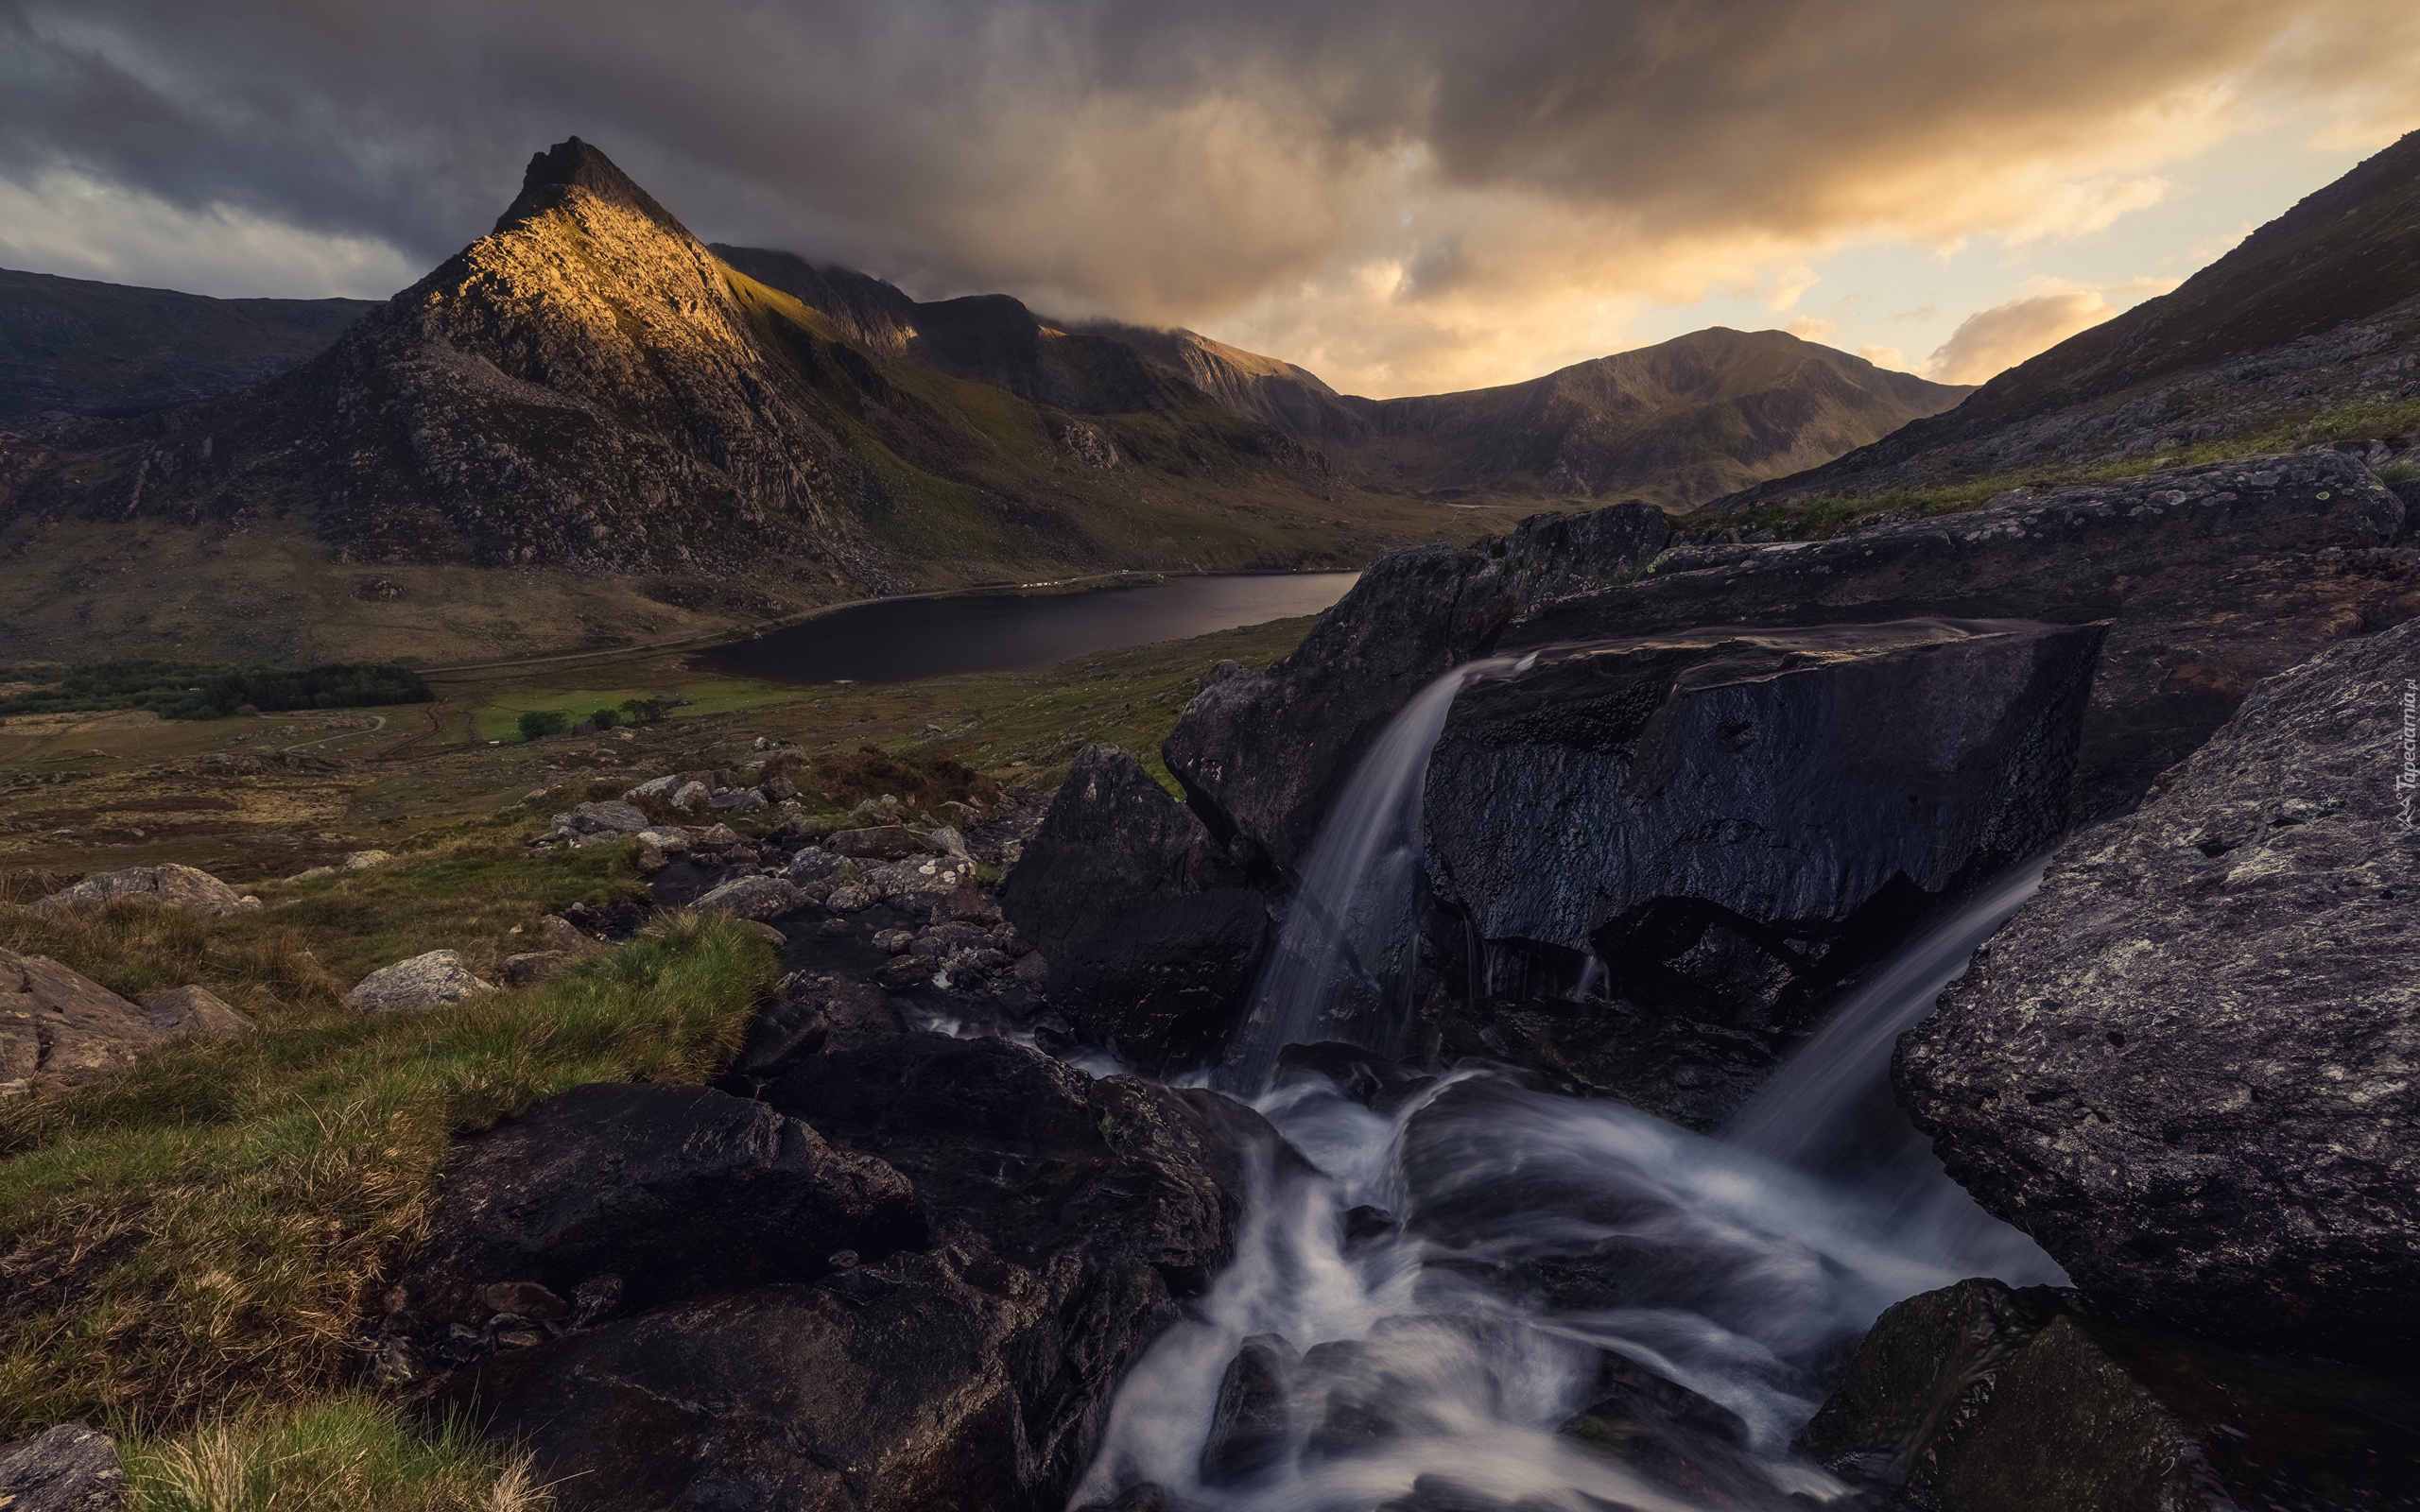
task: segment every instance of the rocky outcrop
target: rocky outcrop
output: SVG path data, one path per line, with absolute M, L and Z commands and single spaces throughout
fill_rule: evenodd
M 527 1446 L 566 1507 L 637 1511 L 669 1505 L 1055 1508 L 1092 1452 L 1116 1381 L 1231 1253 L 1251 1147 L 1270 1135 L 1254 1115 L 1229 1103 L 1115 1076 L 1098 1082 L 1005 1040 L 960 1040 L 849 1022 L 835 1002 L 829 1038 L 782 1046 L 790 1065 L 756 1102 L 711 1092 L 588 1088 L 472 1143 L 445 1189 L 431 1246 L 413 1270 L 413 1333 L 471 1361 L 433 1388 L 441 1400 L 476 1405 L 497 1431 Z
M 2260 685 L 2233 720 L 2134 814 L 2084 833 L 2059 851 L 2037 895 L 1991 942 L 1934 1015 L 1902 1039 L 1893 1070 L 1901 1099 L 1952 1173 L 1985 1207 L 2031 1233 L 2097 1302 L 2246 1343 L 2406 1361 L 2420 1338 L 2420 1102 L 2410 1070 L 2420 1057 L 2420 994 L 2410 969 L 2420 945 L 2411 902 L 2420 873 L 2420 836 L 2408 824 L 2420 624 L 2347 643 Z
M 1665 541 L 1644 517 L 1601 510 L 1637 527 L 1532 522 L 1483 552 L 1422 548 L 1379 558 L 1293 653 L 1263 674 L 1225 678 L 1192 700 L 1164 748 L 1170 767 L 1220 838 L 1240 836 L 1287 868 L 1307 844 L 1335 785 L 1383 723 L 1423 682 L 1476 656 L 1703 627 L 1873 623 L 1917 616 L 2109 624 L 2085 715 L 2070 813 L 2088 818 L 2123 807 L 2226 719 L 2253 684 L 2349 634 L 2384 627 L 2420 613 L 2420 552 L 2403 544 L 2405 505 L 2356 457 L 2330 451 L 2256 458 L 2035 494 L 2022 490 L 1963 514 L 1878 519 L 1834 540 L 1750 543 L 1702 536 Z M 1567 533 L 1563 550 L 1545 549 L 1548 530 Z
M 2076 1306 L 2071 1294 L 1974 1279 L 1906 1300 L 1886 1311 L 1849 1361 L 1837 1387 L 1798 1438 L 1796 1451 L 1898 1507 L 1980 1512 L 2033 1512 L 2048 1505 L 2091 1512 L 2156 1507 L 2183 1512 L 2232 1512 L 2259 1505 L 2383 1511 L 2409 1506 L 2420 1475 L 2420 1400 L 2396 1384 L 2313 1360 L 2245 1355 L 2171 1332 L 2117 1326 Z
M 260 909 L 260 900 L 241 894 L 203 870 L 177 864 L 165 864 L 95 874 L 31 904 L 33 911 L 43 914 L 95 908 L 124 899 L 139 900 L 205 919 Z
M 1434 888 L 1456 918 L 1435 934 L 1441 951 L 1473 940 L 1488 960 L 1461 959 L 1467 1002 L 1505 987 L 1516 997 L 1570 995 L 1525 1055 L 1657 1108 L 1677 1075 L 1668 1026 L 1677 1021 L 1746 1034 L 1775 1050 L 1847 973 L 1871 961 L 1939 899 L 2048 846 L 2062 832 L 2077 736 L 2101 628 L 2010 622 L 1913 621 L 1802 630 L 1707 631 L 1542 655 L 1529 669 L 1461 694 L 1429 765 L 1426 810 Z M 1770 1057 L 1712 1063 L 1681 1053 L 1704 1101 L 1713 1078 L 1747 1081 Z M 1614 999 L 1591 1001 L 1575 987 L 1592 958 Z
M 61 1423 L 29 1439 L 0 1447 L 0 1507 L 11 1512 L 113 1512 L 125 1503 L 125 1478 L 116 1448 L 112 1438 L 78 1422 Z
M 1170 799 L 1132 754 L 1107 745 L 1084 747 L 1001 893 L 1001 911 L 1049 966 L 1044 991 L 1075 1026 L 1135 1063 L 1157 1068 L 1169 1059 L 1214 1052 L 1229 1029 L 1269 928 L 1265 901 L 1192 812 Z
M 1580 516 L 1535 516 L 1504 540 L 1468 550 L 1418 547 L 1378 558 L 1340 601 L 1323 613 L 1299 647 L 1262 674 L 1236 671 L 1210 683 L 1189 703 L 1162 752 L 1195 806 L 1223 843 L 1241 837 L 1254 855 L 1289 869 L 1308 844 L 1334 787 L 1381 726 L 1425 683 L 1489 649 L 1527 601 L 1550 601 L 1642 569 L 1667 543 L 1671 529 L 1659 511 L 1634 502 Z
M 146 1050 L 168 1039 L 186 1033 L 240 1033 L 251 1023 L 203 988 L 189 987 L 152 995 L 140 1007 L 56 961 L 0 949 L 0 1098 L 26 1095 L 39 1085 L 76 1085 L 119 1071 Z
M 495 989 L 468 970 L 456 951 L 440 949 L 381 968 L 354 986 L 344 997 L 345 1007 L 360 1013 L 421 1012 L 438 1008 Z

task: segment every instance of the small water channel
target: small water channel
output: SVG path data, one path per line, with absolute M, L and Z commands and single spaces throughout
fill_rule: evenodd
M 1051 594 L 997 593 L 868 602 L 704 653 L 701 660 L 723 674 L 783 682 L 897 682 L 955 674 L 1044 665 L 1081 656 L 1317 613 L 1339 600 L 1358 577 L 1357 572 L 1185 576 L 1152 585 Z

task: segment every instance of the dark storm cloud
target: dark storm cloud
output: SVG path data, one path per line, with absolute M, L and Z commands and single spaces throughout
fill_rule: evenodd
M 2273 0 L 1672 0 L 1444 3 L 1090 0 L 884 4 L 425 1 L 409 7 L 267 1 L 0 0 L 0 179 L 67 170 L 192 208 L 221 207 L 333 235 L 382 239 L 426 266 L 487 228 L 534 149 L 575 132 L 601 145 L 702 235 L 776 244 L 874 267 L 929 294 L 1004 286 L 1069 311 L 1201 320 L 1361 260 L 1394 260 L 1404 275 L 1378 294 L 1400 305 L 1525 279 L 1562 290 L 1624 265 L 1638 287 L 1691 277 L 1704 247 L 1726 238 L 1751 252 L 1868 232 L 1945 238 L 2126 204 L 2127 175 L 2204 128 L 2212 93 L 2300 66 L 2344 36 L 2337 84 L 2409 57 L 2407 6 L 2357 0 L 2316 9 Z

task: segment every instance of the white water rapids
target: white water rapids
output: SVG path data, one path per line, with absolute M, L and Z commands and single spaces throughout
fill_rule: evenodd
M 1496 1069 L 1459 1070 L 1374 1112 L 1314 1075 L 1267 1084 L 1285 1043 L 1374 1038 L 1338 1018 L 1339 988 L 1370 1011 L 1368 985 L 1387 971 L 1366 953 L 1398 948 L 1417 849 L 1419 780 L 1453 697 L 1471 677 L 1511 668 L 1509 661 L 1456 670 L 1414 698 L 1362 764 L 1310 852 L 1299 902 L 1218 1083 L 1251 1100 L 1309 1166 L 1272 1151 L 1260 1171 L 1233 1263 L 1120 1386 L 1097 1456 L 1071 1506 L 1155 1483 L 1180 1506 L 1293 1512 L 1801 1508 L 1844 1496 L 1846 1487 L 1787 1450 L 1846 1354 L 1887 1305 L 1970 1276 L 1995 1276 L 2018 1286 L 2065 1280 L 2026 1236 L 1986 1215 L 1953 1184 L 1888 1098 L 1890 1049 L 2040 880 L 2039 865 L 2014 871 L 1955 907 L 1864 978 L 1720 1139 L 1701 1136 L 1620 1104 L 1539 1093 Z M 1599 1374 L 1608 1353 L 1726 1408 L 1737 1423 L 1663 1431 L 1644 1457 L 1615 1459 L 1557 1428 L 1608 1394 Z M 1223 1378 L 1248 1339 L 1273 1366 L 1283 1406 L 1262 1414 L 1258 1447 L 1205 1468 Z

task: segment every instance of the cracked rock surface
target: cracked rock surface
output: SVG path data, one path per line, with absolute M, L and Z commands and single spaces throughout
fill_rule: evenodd
M 2227 727 L 2162 781 L 2141 809 L 2076 837 L 2057 854 L 2038 895 L 1985 948 L 1936 1013 L 1902 1039 L 1893 1071 L 1902 1099 L 1954 1177 L 1988 1209 L 2032 1234 L 2096 1302 L 2254 1345 L 2315 1349 L 2349 1358 L 2406 1357 L 2420 1338 L 2420 995 L 2412 967 L 2420 955 L 2420 834 L 2402 821 L 2408 711 L 2420 670 L 2420 623 L 2336 646 L 2260 684 Z

